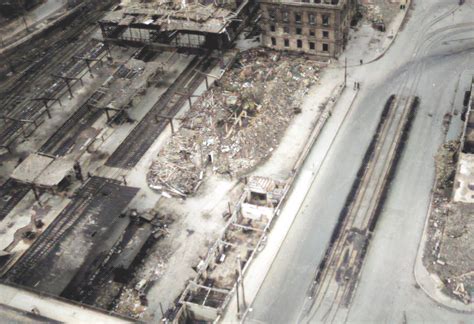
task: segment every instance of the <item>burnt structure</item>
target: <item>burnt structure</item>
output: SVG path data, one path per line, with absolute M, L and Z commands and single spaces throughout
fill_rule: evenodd
M 67 289 L 71 290 L 70 282 L 77 282 L 83 280 L 94 271 L 109 252 L 128 225 L 129 220 L 121 214 L 138 192 L 138 188 L 122 186 L 119 181 L 98 177 L 92 177 L 77 191 L 70 202 L 54 220 L 40 235 L 33 243 L 17 260 L 12 259 L 2 278 L 9 282 L 17 284 L 55 295 L 59 295 Z
M 276 49 L 303 52 L 321 59 L 336 57 L 344 50 L 351 21 L 356 9 L 356 0 L 259 0 L 261 9 L 263 14 L 261 22 L 263 32 L 262 37 L 264 46 Z
M 245 25 L 257 6 L 254 0 L 244 0 L 223 4 L 219 4 L 212 2 L 195 2 L 187 3 L 179 1 L 162 3 L 152 3 L 146 4 L 142 3 L 134 4 L 112 12 L 99 22 L 104 41 L 109 42 L 140 46 L 148 45 L 153 48 L 167 49 L 224 49 L 230 46 L 237 35 Z

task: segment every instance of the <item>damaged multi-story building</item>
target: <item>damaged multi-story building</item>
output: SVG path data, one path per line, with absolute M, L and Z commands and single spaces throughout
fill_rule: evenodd
M 303 52 L 321 59 L 327 59 L 338 56 L 344 49 L 347 42 L 350 24 L 356 10 L 356 0 L 259 0 L 263 15 L 261 20 L 263 45 L 276 49 Z

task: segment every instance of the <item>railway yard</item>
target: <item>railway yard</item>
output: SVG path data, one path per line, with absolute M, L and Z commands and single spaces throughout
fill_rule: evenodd
M 439 278 L 436 289 L 465 306 L 472 307 L 472 220 L 472 176 L 474 84 L 463 79 L 464 110 L 458 117 L 458 88 L 454 89 L 453 111 L 445 111 L 427 112 L 428 105 L 436 106 L 421 88 L 427 84 L 424 75 L 432 61 L 421 59 L 444 34 L 457 27 L 464 33 L 473 23 L 462 23 L 428 32 L 456 12 L 457 8 L 429 7 L 437 14 L 411 49 L 413 58 L 399 75 L 383 74 L 396 66 L 384 58 L 385 53 L 365 64 L 383 46 L 388 55 L 398 29 L 403 30 L 410 14 L 421 15 L 416 5 L 404 13 L 406 1 L 361 1 L 357 10 L 363 19 L 351 26 L 347 55 L 316 60 L 302 52 L 280 51 L 261 46 L 261 12 L 256 1 L 216 2 L 204 1 L 88 0 L 80 1 L 43 1 L 47 15 L 16 33 L 3 41 L 0 50 L 0 296 L 0 315 L 12 319 L 84 322 L 85 317 L 102 322 L 169 322 L 178 323 L 230 321 L 261 322 L 353 322 L 367 285 L 367 275 L 383 236 L 399 180 L 406 174 L 406 161 L 413 152 L 413 136 L 424 139 L 420 124 L 427 120 L 434 133 L 453 133 L 434 159 L 425 159 L 426 165 L 436 159 L 435 180 L 428 212 L 412 213 L 420 225 L 427 218 L 419 255 L 431 277 Z M 15 22 L 0 19 L 0 30 L 8 31 Z M 426 187 L 422 201 L 431 189 L 430 175 L 425 175 Z M 429 147 L 443 142 L 438 134 Z
M 302 97 L 318 80 L 323 64 L 315 62 L 302 67 L 304 59 L 263 49 L 250 49 L 239 54 L 238 49 L 222 50 L 188 48 L 162 49 L 145 44 L 106 42 L 96 23 L 110 10 L 117 10 L 118 2 L 85 2 L 71 9 L 59 24 L 45 29 L 41 35 L 19 45 L 15 52 L 4 47 L 2 64 L 1 99 L 1 222 L 0 226 L 2 253 L 0 260 L 3 283 L 27 288 L 132 318 L 149 320 L 164 317 L 172 318 L 180 314 L 179 297 L 189 300 L 187 283 L 199 270 L 209 247 L 219 240 L 220 231 L 228 227 L 225 244 L 216 243 L 219 251 L 244 242 L 246 233 L 255 234 L 248 248 L 226 253 L 229 261 L 222 262 L 212 281 L 195 280 L 200 284 L 230 292 L 234 284 L 233 270 L 237 253 L 246 259 L 255 246 L 269 221 L 253 224 L 241 216 L 230 216 L 237 211 L 244 187 L 243 177 L 270 157 L 292 119 L 301 114 Z M 196 165 L 191 190 L 184 192 L 165 182 L 166 191 L 153 180 L 155 170 L 179 170 L 187 164 L 163 153 L 165 149 L 184 158 L 202 142 L 201 157 L 191 156 Z M 227 170 L 220 159 L 226 153 L 239 155 L 240 166 Z M 247 43 L 252 42 L 253 28 L 239 34 Z M 318 119 L 325 105 L 313 110 L 312 122 Z M 188 146 L 176 147 L 174 141 L 187 137 Z M 199 128 L 199 124 L 209 119 L 209 134 Z M 125 32 L 119 25 L 114 32 L 107 29 L 108 37 Z M 274 96 L 288 97 L 273 107 Z M 288 166 L 281 177 L 288 177 L 292 172 Z M 220 308 L 223 301 L 211 303 L 213 307 Z M 248 88 L 242 96 L 238 91 L 241 87 Z M 189 250 L 184 260 L 181 255 L 183 249 Z M 211 202 L 218 194 L 221 199 Z

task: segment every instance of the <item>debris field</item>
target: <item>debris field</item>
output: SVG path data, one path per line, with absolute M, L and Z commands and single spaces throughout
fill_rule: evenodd
M 444 144 L 440 149 L 436 158 L 436 184 L 433 193 L 432 207 L 428 224 L 428 236 L 423 261 L 429 271 L 438 275 L 444 285 L 443 290 L 449 295 L 467 304 L 470 302 L 472 293 L 474 289 L 474 223 L 472 207 L 468 204 L 452 202 L 452 193 L 460 143 L 456 141 L 451 141 Z
M 241 53 L 232 69 L 228 70 L 190 109 L 182 119 L 182 126 L 159 153 L 151 166 L 148 176 L 150 188 L 176 196 L 186 196 L 194 193 L 199 187 L 207 170 L 237 178 L 250 171 L 269 157 L 278 144 L 294 115 L 299 113 L 303 97 L 310 87 L 319 80 L 320 67 L 317 62 L 309 61 L 303 57 L 257 48 Z

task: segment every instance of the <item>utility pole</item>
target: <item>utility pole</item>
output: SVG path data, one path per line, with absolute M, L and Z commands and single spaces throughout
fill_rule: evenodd
M 347 56 L 345 59 L 344 75 L 344 87 L 346 87 L 347 81 Z

